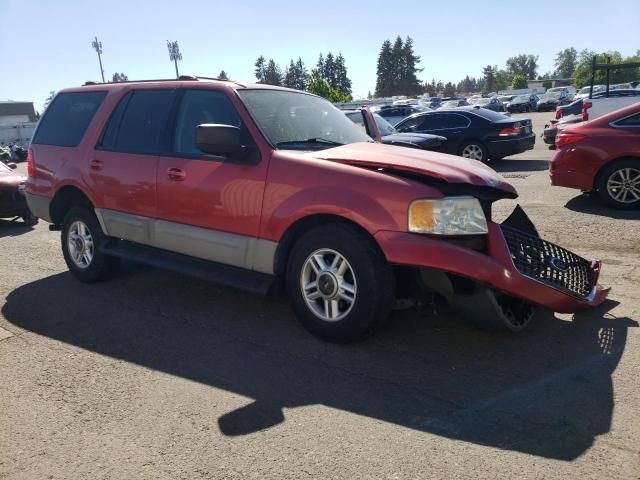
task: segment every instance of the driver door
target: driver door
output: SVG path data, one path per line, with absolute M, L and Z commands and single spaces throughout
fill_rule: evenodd
M 233 125 L 241 128 L 246 144 L 253 143 L 236 109 L 224 91 L 212 89 L 184 89 L 179 94 L 178 106 L 174 117 L 169 152 L 159 158 L 157 173 L 157 218 L 155 236 L 157 246 L 189 255 L 235 266 L 244 266 L 252 240 L 258 236 L 268 161 L 260 161 L 258 152 L 254 161 L 231 163 L 226 157 L 204 154 L 195 146 L 195 132 L 198 125 L 207 123 Z

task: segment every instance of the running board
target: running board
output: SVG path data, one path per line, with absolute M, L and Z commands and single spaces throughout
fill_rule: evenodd
M 274 276 L 214 262 L 122 240 L 110 239 L 103 243 L 100 249 L 102 253 L 130 261 L 194 277 L 219 285 L 263 295 L 271 294 L 276 281 Z

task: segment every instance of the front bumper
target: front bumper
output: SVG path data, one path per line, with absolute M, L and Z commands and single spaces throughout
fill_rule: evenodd
M 510 228 L 489 221 L 489 232 L 487 236 L 487 252 L 483 253 L 455 245 L 446 241 L 412 233 L 384 231 L 378 232 L 375 237 L 389 262 L 393 264 L 432 268 L 462 276 L 480 282 L 509 295 L 559 313 L 572 313 L 598 305 L 603 302 L 610 290 L 596 285 L 602 264 L 598 261 L 590 262 L 585 269 L 584 260 L 568 251 L 540 239 L 544 249 L 549 248 L 554 260 L 548 265 L 540 265 L 533 248 L 511 235 Z M 581 273 L 566 280 L 561 279 L 561 268 L 580 268 Z M 540 274 L 541 268 L 545 272 L 541 279 Z M 536 275 L 533 271 L 533 265 L 538 270 Z M 530 235 L 520 231 L 525 236 Z
M 512 139 L 499 140 L 495 140 L 488 142 L 487 146 L 489 150 L 489 156 L 495 158 L 500 158 L 521 153 L 534 148 L 535 142 L 535 133 L 530 133 L 525 136 Z

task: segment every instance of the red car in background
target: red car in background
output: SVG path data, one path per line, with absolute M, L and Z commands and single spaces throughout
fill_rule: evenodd
M 640 207 L 640 102 L 636 104 L 620 109 L 591 121 L 581 123 L 561 130 L 556 137 L 556 152 L 550 163 L 550 175 L 552 185 L 578 189 L 584 192 L 596 192 L 605 203 L 613 207 L 623 209 L 631 209 Z

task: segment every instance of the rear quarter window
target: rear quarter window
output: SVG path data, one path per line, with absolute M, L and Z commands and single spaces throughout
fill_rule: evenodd
M 89 92 L 71 92 L 58 94 L 46 111 L 39 124 L 33 140 L 33 144 L 40 144 L 71 147 L 77 146 L 82 139 L 88 126 L 107 94 L 107 91 L 93 91 Z

